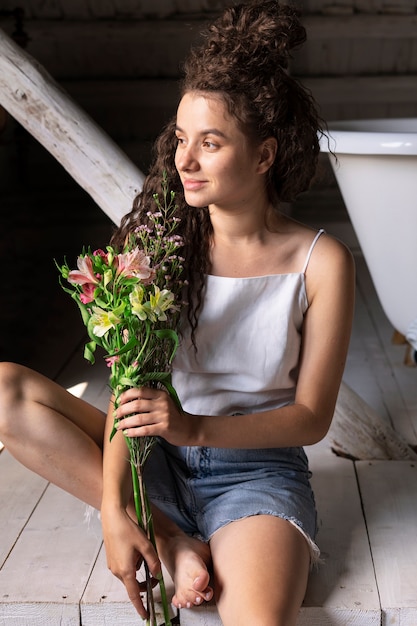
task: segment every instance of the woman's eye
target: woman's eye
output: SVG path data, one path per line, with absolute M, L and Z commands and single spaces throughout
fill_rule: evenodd
M 210 141 L 207 140 L 203 142 L 203 146 L 206 148 L 213 149 L 217 148 L 217 144 L 214 143 Z

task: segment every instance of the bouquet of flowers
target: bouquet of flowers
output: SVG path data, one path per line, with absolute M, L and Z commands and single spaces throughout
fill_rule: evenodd
M 94 364 L 96 347 L 100 346 L 105 352 L 104 358 L 111 369 L 110 384 L 114 397 L 115 409 L 119 405 L 121 393 L 128 388 L 146 385 L 164 387 L 180 407 L 180 402 L 171 383 L 170 366 L 178 345 L 177 328 L 182 301 L 183 283 L 181 279 L 183 258 L 179 254 L 183 245 L 182 239 L 176 232 L 179 220 L 175 215 L 175 194 L 168 191 L 165 174 L 162 183 L 163 197 L 154 194 L 155 211 L 147 213 L 148 223 L 137 228 L 121 253 L 109 246 L 104 250 L 83 250 L 77 261 L 78 270 L 71 270 L 66 263 L 58 268 L 62 276 L 71 286 L 62 285 L 78 304 L 89 338 L 84 351 L 84 357 Z M 143 480 L 144 465 L 156 441 L 154 437 L 125 437 L 130 454 L 134 501 L 139 525 L 155 545 L 151 511 Z M 145 562 L 149 625 L 156 626 L 156 619 L 151 578 Z M 159 581 L 166 625 L 171 625 L 163 577 Z

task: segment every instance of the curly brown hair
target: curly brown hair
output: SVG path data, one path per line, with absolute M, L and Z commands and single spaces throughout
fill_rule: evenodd
M 242 131 L 253 141 L 261 142 L 269 137 L 276 137 L 278 148 L 275 161 L 268 173 L 268 193 L 272 204 L 278 209 L 279 203 L 293 201 L 299 193 L 307 190 L 316 171 L 319 152 L 319 138 L 324 126 L 310 92 L 287 72 L 292 50 L 304 43 L 306 35 L 298 10 L 290 6 L 278 4 L 276 0 L 252 0 L 226 9 L 222 15 L 208 27 L 200 44 L 192 49 L 184 64 L 184 76 L 181 86 L 181 96 L 190 91 L 208 92 L 221 97 Z M 146 221 L 146 213 L 154 208 L 153 194 L 161 192 L 162 173 L 166 171 L 169 188 L 176 193 L 177 211 L 185 244 L 184 279 L 188 280 L 188 318 L 194 336 L 202 301 L 206 274 L 210 271 L 210 249 L 212 230 L 208 208 L 190 208 L 185 201 L 182 185 L 174 162 L 177 143 L 174 117 L 163 130 L 155 144 L 153 161 L 141 193 L 135 198 L 132 211 L 124 217 L 112 240 L 113 244 L 120 247 L 135 227 Z

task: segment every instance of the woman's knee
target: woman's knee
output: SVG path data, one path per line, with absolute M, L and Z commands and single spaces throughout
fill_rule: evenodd
M 0 362 L 0 434 L 5 435 L 11 431 L 16 423 L 16 410 L 19 403 L 25 397 L 25 388 L 30 370 L 21 365 L 9 362 Z
M 308 577 L 310 557 L 307 543 L 301 533 L 285 519 L 268 515 L 259 515 L 242 519 L 225 526 L 215 533 L 211 541 L 216 587 L 216 598 L 220 615 L 225 626 L 260 624 L 267 626 L 289 626 L 295 624 L 305 593 Z M 241 550 L 242 545 L 246 546 L 245 552 Z

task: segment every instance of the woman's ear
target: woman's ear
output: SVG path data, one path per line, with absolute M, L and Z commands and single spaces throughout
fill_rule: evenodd
M 269 137 L 260 144 L 259 151 L 259 159 L 257 171 L 261 174 L 266 173 L 270 168 L 274 162 L 277 151 L 277 141 L 275 137 Z

